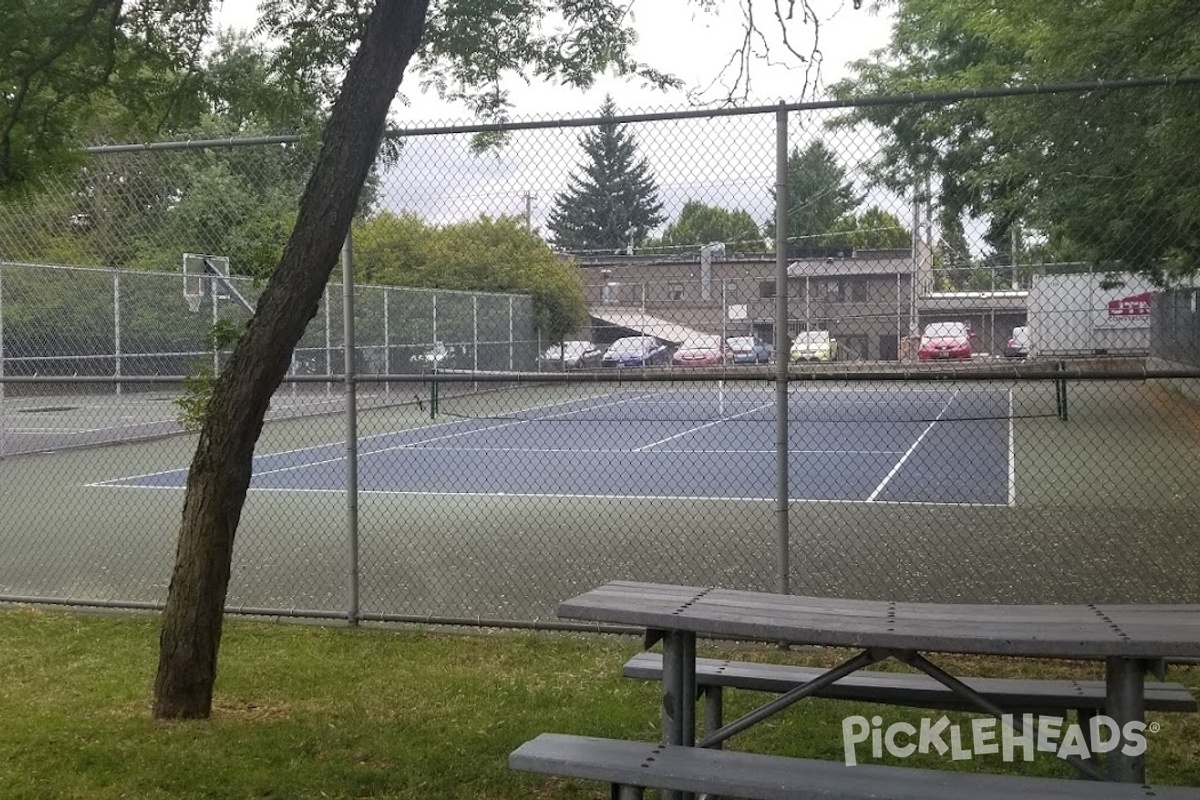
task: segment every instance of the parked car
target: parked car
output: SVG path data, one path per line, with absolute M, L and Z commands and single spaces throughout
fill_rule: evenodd
M 557 370 L 566 369 L 580 369 L 599 366 L 603 353 L 593 342 L 570 340 L 549 348 L 542 355 L 542 361 L 545 368 Z
M 668 364 L 670 357 L 670 350 L 658 340 L 649 336 L 637 336 L 618 339 L 606 351 L 602 359 L 603 367 L 625 367 L 648 366 L 656 364 Z
M 701 336 L 687 339 L 681 344 L 672 357 L 671 363 L 676 366 L 717 366 L 732 363 L 733 359 L 733 351 L 725 340 L 718 336 Z
M 766 364 L 772 361 L 774 354 L 774 346 L 764 342 L 755 336 L 745 336 L 728 338 L 728 343 L 733 353 L 733 363 L 738 364 Z
M 971 359 L 973 344 L 976 335 L 965 322 L 937 322 L 927 325 L 920 341 L 918 355 L 920 360 L 959 359 Z
M 790 361 L 794 362 L 805 361 L 831 362 L 837 358 L 838 343 L 827 330 L 798 332 L 793 338 L 790 351 Z
M 1008 339 L 1005 349 L 1005 356 L 1009 358 L 1016 358 L 1023 359 L 1028 357 L 1029 345 L 1029 330 L 1027 326 L 1018 326 L 1013 329 L 1011 338 Z

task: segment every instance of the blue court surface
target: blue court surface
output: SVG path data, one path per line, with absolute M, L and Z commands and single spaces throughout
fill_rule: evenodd
M 359 490 L 372 493 L 503 496 L 692 499 L 775 500 L 777 425 L 774 388 L 664 389 L 626 386 L 485 417 L 455 417 L 445 404 L 437 424 L 362 438 L 359 447 Z M 789 498 L 798 502 L 916 503 L 1006 506 L 1014 504 L 1013 420 L 1011 396 L 1006 388 L 793 388 L 788 397 Z M 346 487 L 345 445 L 335 444 L 256 456 L 252 490 L 337 491 Z M 186 469 L 105 481 L 104 486 L 175 488 L 185 485 Z

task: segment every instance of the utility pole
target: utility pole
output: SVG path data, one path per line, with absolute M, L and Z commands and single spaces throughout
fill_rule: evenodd
M 531 232 L 532 228 L 532 202 L 535 196 L 527 190 L 523 195 L 525 203 L 525 209 L 524 213 L 525 225 L 527 232 Z
M 1014 222 L 1010 229 L 1010 239 L 1011 287 L 1014 291 L 1019 290 L 1020 284 L 1018 274 L 1018 252 L 1021 246 L 1019 223 Z

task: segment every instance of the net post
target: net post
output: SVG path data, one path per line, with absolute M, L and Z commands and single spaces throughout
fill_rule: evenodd
M 439 383 L 437 377 L 437 366 L 433 367 L 433 374 L 431 379 L 430 396 L 430 419 L 435 420 L 438 412 L 439 390 Z
M 1068 422 L 1067 390 L 1067 386 L 1065 377 L 1055 378 L 1056 400 L 1056 411 L 1059 419 L 1064 422 Z M 1065 373 L 1066 369 L 1065 361 L 1059 360 L 1056 365 L 1056 370 L 1061 373 Z

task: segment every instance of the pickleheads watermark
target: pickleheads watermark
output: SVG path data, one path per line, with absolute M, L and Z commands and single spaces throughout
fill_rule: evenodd
M 1087 759 L 1093 754 L 1107 753 L 1119 749 L 1125 756 L 1140 756 L 1146 751 L 1146 731 L 1157 732 L 1157 723 L 1131 721 L 1122 726 L 1110 717 L 1099 715 L 1091 717 L 1085 725 L 1067 722 L 1064 717 L 1036 716 L 1028 713 L 1021 716 L 1019 723 L 1026 736 L 1016 731 L 1016 716 L 1007 714 L 1000 718 L 972 718 L 966 726 L 951 722 L 945 715 L 937 719 L 921 718 L 919 727 L 907 722 L 895 722 L 884 727 L 882 717 L 849 716 L 842 720 L 844 760 L 849 767 L 858 763 L 858 747 L 870 741 L 871 758 L 880 759 L 885 753 L 897 758 L 907 758 L 915 753 L 949 755 L 952 760 L 969 760 L 977 756 L 999 754 L 1006 763 L 1016 760 L 1033 761 L 1036 752 L 1052 753 L 1061 758 L 1072 756 Z

